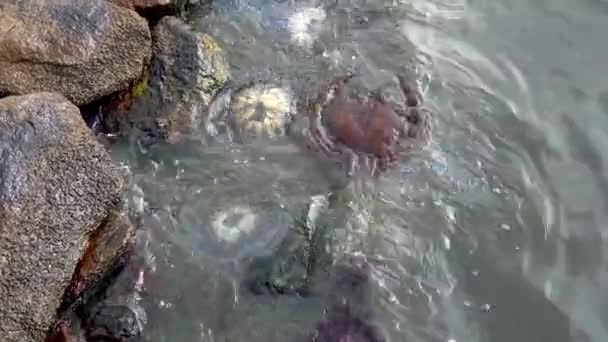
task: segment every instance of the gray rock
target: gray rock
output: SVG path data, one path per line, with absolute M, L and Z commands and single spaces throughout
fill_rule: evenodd
M 337 199 L 319 195 L 311 198 L 311 202 L 307 205 L 301 218 L 295 220 L 289 232 L 270 256 L 255 258 L 249 264 L 245 278 L 245 285 L 253 294 L 279 294 L 308 296 L 319 291 L 315 286 L 314 281 L 319 276 L 326 280 L 327 272 L 337 259 L 335 239 L 333 229 L 345 220 L 344 212 L 330 207 Z M 334 215 L 327 215 L 330 211 Z
M 170 6 L 175 6 L 177 1 L 175 0 L 108 0 L 116 5 L 135 10 L 149 9 L 160 8 Z
M 208 8 L 211 4 L 211 0 L 109 0 L 111 3 L 140 12 L 153 12 L 154 15 L 161 15 L 169 13 L 178 13 L 182 10 L 197 7 L 207 6 Z
M 80 318 L 88 341 L 107 340 L 111 341 L 116 340 L 125 341 L 136 340 L 141 337 L 148 317 L 142 305 L 141 291 L 143 287 L 146 266 L 141 259 L 131 254 L 129 260 L 125 260 L 124 269 L 113 278 L 103 292 L 85 300 L 83 314 Z
M 96 140 L 85 124 L 78 109 L 64 97 L 55 93 L 37 93 L 23 96 L 10 96 L 0 100 L 0 297 L 3 303 L 0 307 L 0 337 L 7 342 L 43 341 L 56 316 L 59 307 L 79 262 L 85 254 L 107 254 L 89 250 L 101 246 L 116 246 L 122 243 L 91 243 L 92 236 L 97 236 L 97 241 L 115 241 L 104 237 L 107 233 L 124 241 L 125 233 L 118 233 L 111 222 L 120 203 L 124 180 L 105 150 Z
M 58 92 L 77 105 L 82 105 L 117 91 L 125 89 L 142 74 L 144 67 L 149 60 L 151 51 L 151 39 L 147 22 L 133 11 L 113 5 L 103 0 L 4 0 L 0 6 L 0 94 L 9 95 L 17 95 L 49 91 Z
M 150 130 L 171 142 L 177 142 L 199 130 L 212 99 L 219 89 L 223 87 L 230 77 L 229 68 L 222 50 L 214 39 L 209 35 L 196 32 L 176 17 L 164 17 L 159 21 L 153 34 L 154 41 L 152 70 L 147 94 L 139 98 L 129 116 L 130 123 L 140 128 Z

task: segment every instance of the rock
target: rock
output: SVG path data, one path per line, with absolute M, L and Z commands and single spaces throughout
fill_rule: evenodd
M 0 100 L 0 298 L 4 299 L 0 311 L 0 336 L 7 342 L 42 341 L 55 319 L 64 295 L 69 286 L 78 263 L 87 255 L 104 256 L 99 260 L 94 260 L 88 269 L 101 273 L 104 265 L 124 247 L 121 243 L 127 235 L 123 226 L 114 226 L 123 187 L 123 179 L 102 145 L 97 142 L 80 115 L 79 109 L 57 93 L 37 93 L 23 96 L 10 96 Z M 94 279 L 90 272 L 83 272 L 87 281 Z M 103 251 L 90 248 L 108 248 Z
M 51 91 L 60 93 L 76 105 L 82 105 L 115 92 L 125 89 L 135 80 L 140 77 L 150 57 L 151 49 L 151 38 L 147 22 L 134 12 L 111 4 L 101 0 L 49 0 L 45 1 L 33 0 L 4 0 L 0 6 L 0 95 L 18 95 Z
M 361 342 L 383 342 L 387 340 L 381 334 L 379 328 L 368 322 L 354 315 L 347 308 L 342 310 L 344 312 L 332 313 L 333 318 L 317 323 L 315 331 L 311 336 L 309 341 L 314 342 L 329 342 L 338 341 Z
M 146 94 L 135 101 L 133 109 L 128 115 L 127 124 L 152 132 L 171 142 L 176 142 L 196 132 L 200 127 L 213 97 L 227 82 L 230 77 L 229 68 L 223 52 L 214 39 L 206 34 L 194 32 L 191 28 L 176 17 L 164 17 L 159 22 L 153 34 L 154 44 L 150 80 Z M 110 115 L 109 121 L 115 120 L 116 115 Z
M 116 211 L 109 214 L 107 218 L 89 238 L 88 242 L 88 246 L 78 265 L 71 282 L 67 300 L 72 300 L 81 295 L 84 289 L 88 289 L 93 287 L 102 279 L 106 272 L 114 267 L 119 257 L 127 255 L 133 237 L 134 227 L 129 219 L 124 213 L 120 213 Z
M 141 257 L 134 255 L 130 255 L 125 262 L 121 271 L 109 280 L 107 286 L 103 290 L 84 300 L 79 317 L 81 327 L 88 341 L 118 340 L 123 341 L 135 340 L 141 337 L 147 320 L 147 315 L 142 304 L 141 297 L 147 265 Z
M 177 14 L 185 10 L 196 8 L 206 7 L 209 8 L 211 4 L 211 0 L 108 0 L 113 4 L 134 10 L 146 17 L 160 17 L 166 15 Z
M 309 341 L 324 342 L 341 341 L 364 342 L 379 342 L 387 340 L 379 327 L 374 324 L 374 308 L 373 295 L 375 283 L 373 279 L 374 267 L 363 254 L 349 246 L 347 241 L 341 240 L 335 235 L 340 226 L 339 222 L 346 223 L 349 217 L 353 218 L 352 211 L 345 212 L 337 207 L 350 196 L 344 192 L 330 199 L 320 195 L 314 198 L 306 209 L 304 217 L 296 221 L 294 226 L 278 248 L 271 256 L 254 259 L 248 268 L 243 283 L 253 295 L 284 295 L 305 297 L 310 296 L 323 301 L 324 319 L 317 322 L 314 330 L 307 339 L 293 341 Z
M 112 338 L 121 339 L 125 340 L 138 338 L 142 335 L 143 324 L 141 323 L 137 312 L 126 305 L 116 304 L 118 305 L 109 305 L 98 308 L 90 320 L 90 325 L 96 327 L 88 332 L 88 336 L 90 340 L 112 340 Z
M 327 252 L 331 245 L 330 236 L 329 238 L 331 223 L 318 220 L 319 216 L 326 212 L 330 204 L 324 195 L 312 196 L 311 201 L 306 207 L 301 218 L 296 219 L 288 233 L 271 255 L 255 258 L 248 264 L 244 282 L 245 287 L 253 294 L 257 295 L 270 294 L 309 296 L 312 290 L 310 286 L 313 277 L 332 263 L 332 254 Z
M 100 139 L 107 140 L 110 133 L 116 133 L 120 130 L 119 119 L 123 119 L 132 107 L 135 100 L 145 94 L 148 88 L 148 74 L 146 73 L 128 89 L 118 92 L 94 102 L 79 107 L 82 115 L 87 125 Z
M 175 5 L 177 1 L 173 0 L 110 0 L 113 4 L 134 10 L 141 10 L 146 9 L 161 8 L 166 7 L 171 5 Z

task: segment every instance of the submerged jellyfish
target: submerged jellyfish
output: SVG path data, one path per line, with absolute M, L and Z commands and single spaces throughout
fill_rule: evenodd
M 316 342 L 380 342 L 385 340 L 377 328 L 371 322 L 367 313 L 370 309 L 368 300 L 371 287 L 371 267 L 364 257 L 358 255 L 349 258 L 348 262 L 339 266 L 333 270 L 333 281 L 329 295 L 330 299 L 329 306 L 329 317 L 317 324 L 315 330 L 311 336 L 311 341 Z
M 381 95 L 375 93 L 365 96 L 349 96 L 342 90 L 353 75 L 348 75 L 337 79 L 321 92 L 315 103 L 309 108 L 310 136 L 314 147 L 330 155 L 337 156 L 347 164 L 347 175 L 353 175 L 359 167 L 359 162 L 363 160 L 369 167 L 372 175 L 377 175 L 379 171 L 383 171 L 392 166 L 399 160 L 399 153 L 405 151 L 415 143 L 423 145 L 429 142 L 431 134 L 431 118 L 429 112 L 419 107 L 423 99 L 401 78 L 400 84 L 405 100 L 405 108 L 401 109 L 385 101 Z

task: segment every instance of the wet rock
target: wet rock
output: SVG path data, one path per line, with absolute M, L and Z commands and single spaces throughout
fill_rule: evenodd
M 70 296 L 65 300 L 73 300 L 82 294 L 83 290 L 94 287 L 104 276 L 107 272 L 112 269 L 122 256 L 126 256 L 129 251 L 133 237 L 134 227 L 125 213 L 111 212 L 98 229 L 91 234 L 88 240 L 88 246 L 78 265 L 73 277 L 68 294 Z
M 126 267 L 112 280 L 110 285 L 99 294 L 90 298 L 88 302 L 83 305 L 80 312 L 84 333 L 88 341 L 130 341 L 141 337 L 147 320 L 147 315 L 141 303 L 141 290 L 143 290 L 145 266 L 134 257 L 128 261 Z
M 367 321 L 355 315 L 346 307 L 332 312 L 332 317 L 317 324 L 314 332 L 310 338 L 310 341 L 317 342 L 331 342 L 338 341 L 361 342 L 380 342 L 385 341 L 384 337 L 379 333 L 379 329 Z
M 147 92 L 148 86 L 148 75 L 144 74 L 127 89 L 80 107 L 81 113 L 87 125 L 106 146 L 110 143 L 110 137 L 120 132 L 120 120 L 124 120 L 136 99 L 142 96 Z
M 314 248 L 322 230 L 311 225 L 310 212 L 315 212 L 324 209 L 327 204 L 324 196 L 319 196 L 306 208 L 302 220 L 296 220 L 288 233 L 281 242 L 276 251 L 268 256 L 253 258 L 248 266 L 244 282 L 245 287 L 254 295 L 272 294 L 291 295 L 295 294 L 304 296 L 308 295 L 309 290 L 308 285 L 316 265 L 314 258 L 315 253 Z
M 139 304 L 139 289 L 131 289 L 127 296 L 115 297 L 113 302 L 107 302 L 108 293 L 114 293 L 113 287 L 119 286 L 124 289 L 124 282 L 121 278 L 123 273 L 128 272 L 125 266 L 129 257 L 125 255 L 114 266 L 110 271 L 106 272 L 102 278 L 90 288 L 83 291 L 77 301 L 72 301 L 69 306 L 63 306 L 58 310 L 57 320 L 49 332 L 45 342 L 61 341 L 82 342 L 114 340 L 111 338 L 127 338 L 138 337 L 142 334 L 145 317 L 145 313 Z M 138 297 L 136 302 L 129 297 Z
M 98 308 L 88 323 L 93 327 L 88 333 L 88 339 L 93 340 L 111 340 L 111 338 L 115 338 L 120 341 L 135 338 L 141 336 L 142 329 L 137 316 L 136 312 L 125 305 L 109 305 Z
M 320 216 L 326 214 L 328 203 L 321 197 L 317 197 L 307 209 L 305 217 L 286 238 L 277 252 L 270 257 L 257 259 L 251 264 L 245 279 L 246 286 L 254 294 L 314 296 L 322 299 L 327 316 L 316 323 L 314 331 L 304 339 L 295 339 L 295 341 L 309 341 L 330 342 L 337 341 L 378 342 L 386 340 L 379 329 L 373 322 L 373 314 L 372 293 L 374 284 L 372 280 L 373 266 L 367 261 L 365 256 L 351 254 L 343 255 L 336 250 L 340 248 L 336 242 L 332 242 L 334 225 L 325 226 L 329 222 Z
M 159 18 L 165 15 L 177 14 L 184 10 L 188 10 L 193 8 L 208 7 L 212 4 L 210 0 L 108 0 L 116 5 L 124 7 L 136 11 L 145 17 L 150 18 Z
M 336 261 L 334 254 L 336 247 L 333 235 L 333 228 L 344 219 L 344 213 L 339 210 L 333 211 L 331 217 L 326 213 L 334 200 L 323 195 L 312 196 L 310 203 L 306 207 L 301 218 L 295 220 L 289 232 L 270 256 L 254 258 L 248 266 L 244 282 L 248 290 L 255 295 L 269 294 L 274 295 L 291 295 L 308 296 L 320 291 L 314 285 L 314 279 L 318 277 L 326 278 L 327 272 Z
M 147 93 L 134 103 L 133 109 L 126 120 L 119 120 L 121 124 L 132 125 L 169 142 L 177 142 L 198 132 L 212 98 L 226 83 L 231 76 L 223 52 L 213 38 L 206 34 L 196 32 L 176 17 L 163 17 L 154 30 L 154 55 L 152 63 L 150 80 Z M 109 120 L 116 120 L 116 114 L 112 114 Z
M 137 12 L 138 14 L 147 19 L 148 23 L 152 26 L 156 25 L 162 16 L 179 14 L 179 6 L 177 5 L 175 0 L 108 0 L 118 6 L 124 7 Z
M 93 286 L 82 293 L 78 301 L 73 301 L 70 305 L 60 309 L 57 321 L 45 342 L 63 342 L 130 341 L 137 340 L 141 337 L 147 318 L 146 312 L 141 304 L 141 294 L 144 284 L 144 274 L 150 270 L 144 258 L 137 254 L 134 249 L 129 249 L 129 253 L 125 254 L 108 273 Z
M 254 259 L 245 273 L 244 284 L 253 295 L 279 295 L 315 297 L 323 303 L 324 309 L 323 318 L 316 323 L 313 331 L 305 337 L 297 337 L 292 341 L 310 341 L 327 342 L 340 341 L 375 342 L 386 341 L 386 337 L 374 322 L 374 306 L 373 296 L 376 285 L 373 280 L 374 266 L 365 255 L 348 244 L 338 232 L 353 215 L 353 211 L 344 208 L 345 201 L 350 201 L 351 195 L 344 191 L 330 196 L 314 196 L 309 205 L 305 208 L 303 217 L 295 222 L 294 227 L 271 256 Z
M 53 91 L 63 95 L 76 105 L 82 105 L 125 88 L 141 75 L 150 56 L 151 37 L 146 21 L 134 12 L 111 4 L 103 0 L 50 0 L 46 1 L 30 0 L 4 0 L 0 6 L 0 94 L 9 95 L 19 95 L 37 92 Z
M 54 332 L 48 336 L 45 342 L 80 342 L 84 340 L 84 336 L 78 336 L 73 333 L 72 329 L 68 323 L 69 322 L 61 321 L 57 326 Z
M 104 148 L 94 138 L 82 119 L 79 110 L 64 97 L 54 93 L 37 93 L 23 96 L 10 96 L 0 100 L 0 298 L 4 299 L 0 312 L 0 336 L 7 342 L 42 341 L 52 324 L 78 263 L 87 254 L 104 257 L 91 263 L 96 273 L 120 250 L 125 232 L 111 223 L 121 198 L 123 180 Z M 85 272 L 86 278 L 91 280 L 90 272 Z M 92 251 L 93 247 L 108 249 Z
M 109 1 L 119 6 L 120 6 L 134 10 L 151 9 L 155 8 L 157 9 L 166 7 L 171 5 L 175 5 L 177 1 L 173 0 L 111 0 Z

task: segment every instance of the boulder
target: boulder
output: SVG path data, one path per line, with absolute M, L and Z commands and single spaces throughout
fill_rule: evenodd
M 97 278 L 93 273 L 100 274 L 111 264 L 110 260 L 123 251 L 132 226 L 127 224 L 117 225 L 124 182 L 118 169 L 112 162 L 104 147 L 98 143 L 84 122 L 78 109 L 64 97 L 55 93 L 37 93 L 23 96 L 10 96 L 0 100 L 0 297 L 3 303 L 0 307 L 0 336 L 6 342 L 42 342 L 56 318 L 58 310 L 73 278 L 86 280 L 80 282 L 90 282 Z M 84 272 L 75 272 L 79 264 L 90 262 Z M 87 255 L 94 256 L 92 262 L 85 259 Z
M 175 5 L 178 1 L 174 0 L 111 0 L 109 1 L 119 6 L 120 6 L 134 10 L 141 10 L 157 8 L 163 8 L 169 6 Z
M 77 105 L 83 105 L 115 92 L 128 88 L 133 81 L 140 77 L 150 57 L 151 49 L 151 37 L 147 22 L 133 11 L 113 5 L 103 0 L 3 0 L 0 6 L 0 95 L 21 95 L 38 92 L 58 92 Z
M 141 12 L 148 13 L 151 11 L 155 11 L 160 14 L 165 13 L 176 13 L 181 11 L 179 10 L 201 7 L 209 7 L 211 4 L 211 0 L 108 0 L 113 4 Z
M 229 67 L 223 51 L 215 40 L 207 34 L 197 32 L 176 17 L 167 16 L 159 21 L 153 33 L 153 56 L 148 86 L 144 95 L 139 97 L 134 101 L 132 109 L 125 120 L 123 115 L 109 114 L 106 119 L 106 126 L 117 127 L 113 120 L 135 126 L 156 136 L 171 142 L 177 142 L 196 133 L 200 128 L 212 100 L 218 91 L 226 84 L 230 77 Z
M 135 11 L 143 17 L 147 19 L 151 27 L 154 27 L 163 16 L 189 16 L 193 14 L 199 17 L 203 17 L 211 11 L 211 0 L 106 0 L 116 5 Z
M 124 341 L 138 340 L 142 336 L 147 320 L 147 315 L 143 306 L 141 292 L 143 288 L 145 275 L 147 268 L 142 258 L 133 256 L 127 261 L 125 267 L 112 279 L 110 284 L 103 291 L 90 298 L 84 303 L 81 318 L 81 326 L 88 341 L 106 340 L 111 341 L 117 340 Z

